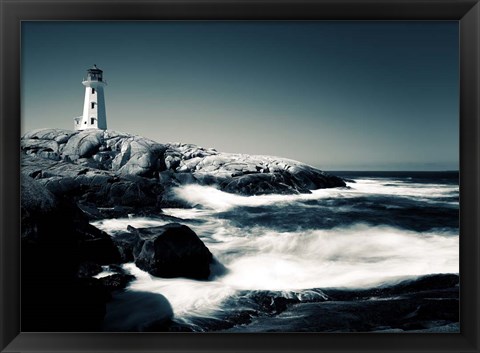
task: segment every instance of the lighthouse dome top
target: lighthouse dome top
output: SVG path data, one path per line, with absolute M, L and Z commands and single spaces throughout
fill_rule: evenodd
M 87 72 L 92 73 L 100 73 L 104 72 L 95 65 L 97 64 L 94 64 L 92 68 L 88 69 Z

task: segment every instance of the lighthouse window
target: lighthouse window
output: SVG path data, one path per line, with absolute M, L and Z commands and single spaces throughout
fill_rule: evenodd
M 91 125 L 95 124 L 94 123 L 95 118 L 91 118 Z
M 95 107 L 95 102 L 92 102 L 91 105 L 91 109 L 94 109 Z
M 96 89 L 92 88 L 92 94 L 95 94 L 95 90 Z

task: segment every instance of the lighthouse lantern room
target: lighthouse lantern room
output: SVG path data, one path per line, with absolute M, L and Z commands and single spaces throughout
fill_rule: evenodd
M 106 118 L 106 114 L 104 94 L 104 87 L 106 83 L 103 79 L 103 71 L 98 68 L 95 64 L 93 67 L 87 70 L 87 78 L 82 81 L 82 83 L 85 87 L 85 95 L 83 111 L 83 115 L 74 119 L 74 124 L 75 130 L 79 130 L 92 129 L 92 128 L 105 130 L 107 129 Z

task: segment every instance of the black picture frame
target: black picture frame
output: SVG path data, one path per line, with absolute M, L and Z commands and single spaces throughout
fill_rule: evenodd
M 300 0 L 224 0 L 220 1 L 208 0 L 123 0 L 119 1 L 71 0 L 0 0 L 1 25 L 0 170 L 0 351 L 5 352 L 185 352 L 211 351 L 234 352 L 454 352 L 479 352 L 479 257 L 479 229 L 480 107 L 480 5 L 478 0 Z M 20 332 L 20 216 L 19 194 L 20 152 L 19 146 L 20 128 L 20 38 L 21 21 L 28 20 L 221 20 L 457 20 L 460 27 L 460 254 L 460 334 L 338 333 L 225 334 L 219 333 L 192 334 L 188 333 L 32 333 Z

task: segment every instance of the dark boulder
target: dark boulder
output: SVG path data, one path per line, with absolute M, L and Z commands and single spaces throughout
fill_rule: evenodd
M 187 226 L 176 223 L 171 223 L 164 226 L 138 229 L 130 226 L 127 229 L 132 233 L 138 235 L 139 239 L 134 248 L 135 265 L 155 276 L 168 278 L 179 277 L 184 277 L 202 280 L 208 279 L 210 272 L 210 265 L 214 258 L 208 249 L 195 233 Z
M 117 234 L 112 238 L 113 242 L 117 247 L 121 258 L 121 263 L 131 262 L 135 261 L 133 252 L 135 247 L 140 240 L 139 236 L 138 236 L 137 232 L 132 233 L 128 232 L 124 233 Z
M 297 165 L 287 170 L 295 180 L 297 182 L 295 184 L 302 188 L 313 190 L 325 188 L 341 187 L 345 187 L 346 185 L 345 181 L 341 178 L 318 170 L 304 165 Z
M 78 234 L 80 238 L 78 242 L 78 250 L 82 260 L 91 261 L 101 265 L 105 265 L 120 262 L 121 258 L 117 248 L 108 234 L 89 224 L 79 227 Z

